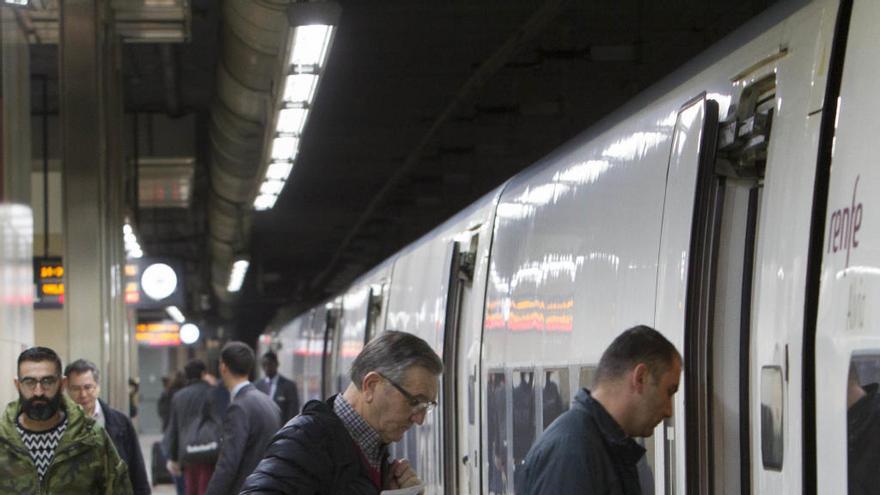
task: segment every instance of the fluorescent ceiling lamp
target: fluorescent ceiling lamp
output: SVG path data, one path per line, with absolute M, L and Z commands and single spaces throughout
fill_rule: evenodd
M 1 5 L 15 6 L 24 7 L 28 5 L 29 1 L 30 0 L 3 0 L 3 4 Z
M 234 262 L 231 269 L 227 290 L 230 292 L 238 292 L 242 285 L 249 266 L 249 261 L 245 259 L 239 259 Z
M 317 84 L 318 76 L 311 74 L 295 74 L 287 77 L 283 99 L 287 103 L 311 103 L 315 90 Z
M 283 189 L 285 184 L 284 181 L 268 179 L 262 183 L 260 189 L 260 195 L 279 195 Z
M 178 323 L 184 323 L 185 319 L 183 314 L 180 309 L 175 306 L 169 306 L 165 308 L 168 315 L 172 318 Z
M 292 163 L 284 161 L 270 163 L 265 174 L 266 179 L 271 179 L 283 181 L 286 181 L 292 171 L 293 165 Z
M 304 108 L 284 108 L 279 112 L 276 127 L 276 131 L 283 133 L 290 133 L 301 134 L 304 127 L 306 118 L 308 113 L 308 110 Z
M 133 234 L 133 230 L 131 226 L 132 225 L 126 224 L 123 225 L 123 230 L 124 236 L 130 235 Z
M 271 155 L 272 160 L 293 160 L 298 152 L 299 138 L 291 136 L 279 136 L 273 139 Z
M 323 66 L 327 55 L 327 51 L 333 30 L 332 26 L 316 24 L 312 25 L 299 26 L 294 28 L 293 43 L 290 59 L 290 64 L 295 66 L 319 68 Z
M 254 202 L 254 208 L 257 210 L 266 210 L 271 209 L 274 205 L 278 197 L 277 195 L 269 194 L 259 194 L 256 198 Z

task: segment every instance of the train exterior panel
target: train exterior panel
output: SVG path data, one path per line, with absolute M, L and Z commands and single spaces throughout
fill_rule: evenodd
M 880 176 L 875 149 L 880 101 L 877 96 L 876 83 L 880 74 L 877 59 L 880 54 L 880 39 L 876 27 L 880 14 L 880 5 L 876 2 L 854 2 L 843 71 L 831 162 L 823 241 L 821 247 L 822 265 L 816 335 L 816 441 L 817 484 L 820 493 L 870 493 L 878 489 L 876 484 L 844 476 L 856 452 L 847 448 L 849 437 L 862 434 L 855 423 L 848 424 L 849 369 L 851 365 L 858 385 L 871 389 L 869 384 L 880 382 L 880 339 L 878 313 L 874 305 L 880 296 L 880 223 L 878 219 Z M 874 422 L 880 421 L 875 414 L 864 419 Z M 876 472 L 877 465 L 868 467 Z
M 349 289 L 326 305 L 346 316 L 307 326 L 324 340 L 324 356 L 305 367 L 342 372 L 346 334 L 356 342 L 387 329 L 410 331 L 428 340 L 447 365 L 439 411 L 393 448 L 411 459 L 432 493 L 516 493 L 518 470 L 530 446 L 569 403 L 577 389 L 590 386 L 601 353 L 620 331 L 640 322 L 658 327 L 683 352 L 685 372 L 673 415 L 644 440 L 648 453 L 640 470 L 644 487 L 652 493 L 803 493 L 841 493 L 854 483 L 847 479 L 847 381 L 854 368 L 862 389 L 880 378 L 880 337 L 874 335 L 870 301 L 878 291 L 880 229 L 871 210 L 880 179 L 869 147 L 880 102 L 874 91 L 878 39 L 872 28 L 880 18 L 880 8 L 871 1 L 788 2 L 768 12 L 678 72 L 393 257 Z M 339 391 L 340 383 L 325 385 L 324 393 Z

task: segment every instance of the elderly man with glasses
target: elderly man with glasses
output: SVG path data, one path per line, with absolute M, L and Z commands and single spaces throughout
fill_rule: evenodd
M 443 364 L 439 357 L 424 340 L 408 333 L 387 331 L 366 345 L 352 364 L 349 375 L 352 382 L 345 391 L 324 401 L 311 401 L 304 406 L 302 412 L 277 433 L 261 461 L 242 487 L 242 494 L 281 493 L 338 494 L 379 494 L 381 490 L 419 486 L 421 482 L 405 459 L 388 463 L 387 444 L 400 440 L 415 423 L 421 425 L 435 406 Z
M 61 392 L 65 382 L 61 376 L 61 360 L 53 350 L 43 347 L 33 347 L 22 352 L 18 359 L 17 377 L 14 382 L 19 394 L 19 399 L 9 404 L 0 422 L 0 493 L 7 494 L 124 495 L 133 493 L 125 463 L 121 460 L 105 430 Z
M 151 491 L 137 433 L 131 421 L 124 413 L 112 408 L 99 398 L 101 389 L 100 384 L 100 372 L 95 364 L 85 359 L 79 359 L 67 365 L 64 374 L 67 384 L 67 392 L 71 399 L 82 407 L 87 416 L 92 418 L 99 424 L 103 426 L 110 436 L 120 456 L 127 465 L 129 476 L 135 495 L 149 495 Z

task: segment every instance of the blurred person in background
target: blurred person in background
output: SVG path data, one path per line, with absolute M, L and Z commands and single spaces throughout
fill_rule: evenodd
M 269 395 L 279 406 L 281 413 L 281 423 L 284 424 L 290 419 L 298 414 L 300 410 L 300 404 L 297 385 L 293 380 L 289 379 L 278 373 L 278 356 L 273 352 L 269 351 L 264 354 L 261 360 L 261 366 L 266 377 L 260 380 L 256 384 L 257 389 Z
M 230 393 L 231 401 L 225 412 L 223 423 L 222 443 L 218 460 L 206 493 L 212 495 L 237 494 L 246 477 L 253 471 L 273 436 L 280 427 L 280 411 L 276 403 L 265 394 L 256 389 L 248 379 L 256 364 L 255 354 L 249 346 L 241 342 L 229 342 L 221 349 L 219 368 L 222 382 Z

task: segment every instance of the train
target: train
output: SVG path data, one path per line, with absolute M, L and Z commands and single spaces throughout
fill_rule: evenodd
M 874 305 L 880 286 L 880 203 L 880 170 L 872 146 L 878 138 L 880 59 L 880 3 L 873 0 L 816 0 L 777 4 L 666 78 L 351 283 L 344 291 L 296 317 L 276 318 L 262 336 L 260 347 L 278 350 L 281 372 L 298 382 L 302 401 L 324 398 L 348 386 L 347 369 L 366 341 L 386 330 L 410 331 L 429 342 L 446 363 L 438 409 L 391 448 L 395 456 L 409 458 L 430 493 L 515 494 L 517 472 L 529 447 L 582 387 L 590 387 L 600 354 L 617 334 L 636 323 L 653 326 L 671 340 L 684 356 L 682 386 L 675 398 L 674 413 L 644 440 L 650 492 L 655 494 L 856 493 L 849 468 L 847 391 L 852 369 L 861 388 L 880 379 L 880 331 Z

